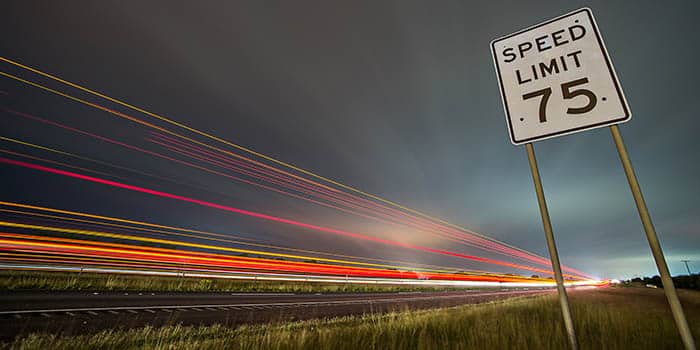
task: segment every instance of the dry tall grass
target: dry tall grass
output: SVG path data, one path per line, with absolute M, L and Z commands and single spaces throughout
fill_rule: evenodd
M 5 348 L 28 349 L 183 349 L 369 349 L 567 349 L 556 297 L 546 296 L 436 310 L 406 312 L 301 322 L 279 325 L 246 326 L 233 329 L 219 326 L 147 328 L 125 331 L 109 331 L 90 336 L 62 337 L 51 335 L 35 335 L 18 339 L 13 344 L 4 344 Z M 665 303 L 663 291 L 629 288 L 621 288 L 586 292 L 572 292 L 572 309 L 582 349 L 681 349 L 681 343 Z M 682 299 L 695 335 L 700 334 L 700 293 L 682 292 Z

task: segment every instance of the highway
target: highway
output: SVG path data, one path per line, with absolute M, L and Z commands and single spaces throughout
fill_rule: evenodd
M 94 332 L 104 329 L 141 327 L 147 325 L 158 326 L 175 324 L 198 325 L 222 324 L 230 326 L 249 323 L 277 322 L 384 312 L 396 310 L 448 307 L 466 304 L 474 304 L 520 296 L 553 293 L 554 289 L 508 290 L 473 290 L 454 292 L 411 292 L 389 293 L 327 294 L 260 293 L 214 293 L 90 292 L 52 292 L 40 291 L 6 292 L 0 293 L 0 339 L 9 340 L 20 334 L 40 331 L 67 334 L 80 334 Z

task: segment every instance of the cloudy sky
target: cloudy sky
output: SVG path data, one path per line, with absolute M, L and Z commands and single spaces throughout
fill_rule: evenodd
M 510 144 L 489 47 L 492 39 L 586 5 L 593 10 L 633 113 L 632 121 L 620 126 L 673 274 L 686 273 L 680 259 L 689 259 L 695 272 L 700 271 L 700 153 L 698 95 L 700 46 L 692 36 L 700 31 L 696 1 L 509 1 L 468 2 L 464 1 L 256 1 L 225 2 L 153 1 L 74 1 L 70 2 L 8 1 L 0 15 L 0 55 L 55 74 L 274 157 L 542 255 L 548 256 L 524 148 Z M 608 129 L 600 129 L 534 144 L 563 263 L 601 277 L 623 278 L 655 274 L 655 267 Z M 253 221 L 89 185 L 77 186 L 75 181 L 3 166 L 3 199 L 148 219 L 158 222 L 248 234 L 261 240 L 340 252 L 428 261 L 433 257 L 408 256 L 411 252 L 391 252 L 364 242 L 338 247 L 337 239 L 292 235 L 278 227 L 262 227 Z M 2 136 L 21 138 L 176 178 L 197 186 L 179 188 L 169 184 L 149 184 L 180 193 L 203 196 L 251 209 L 343 227 L 370 230 L 366 224 L 208 176 L 71 136 L 2 112 Z M 0 82 L 2 106 L 133 141 L 140 137 L 133 126 L 3 78 Z M 445 247 L 447 243 L 412 237 L 422 243 Z

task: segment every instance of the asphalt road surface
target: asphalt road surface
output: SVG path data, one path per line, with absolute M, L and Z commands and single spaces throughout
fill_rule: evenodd
M 547 293 L 555 293 L 554 289 L 538 290 L 475 290 L 455 292 L 373 293 L 341 294 L 242 293 L 195 293 L 107 292 L 103 293 L 83 292 L 0 292 L 0 339 L 9 340 L 20 334 L 35 332 L 46 332 L 66 334 L 83 334 L 111 328 L 132 328 L 148 325 L 157 326 L 177 324 L 190 325 L 201 325 L 222 324 L 230 326 L 247 323 L 281 322 L 316 318 L 388 312 L 398 310 L 435 308 L 478 303 L 514 297 Z

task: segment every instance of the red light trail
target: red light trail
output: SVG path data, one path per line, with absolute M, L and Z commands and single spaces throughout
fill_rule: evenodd
M 381 245 L 550 275 L 548 259 L 522 249 L 461 227 L 287 163 L 165 117 L 129 104 L 28 66 L 0 57 L 1 61 L 27 72 L 41 76 L 43 80 L 69 87 L 99 102 L 80 97 L 0 70 L 0 75 L 131 122 L 146 132 L 141 140 L 148 140 L 147 144 L 112 138 L 79 128 L 4 107 L 6 113 L 81 135 L 164 161 L 168 164 L 185 167 L 364 219 L 390 225 L 395 229 L 422 235 L 429 235 L 451 243 L 467 246 L 539 266 L 543 268 L 404 242 L 311 223 L 305 220 L 292 219 L 278 214 L 272 215 L 204 200 L 200 193 L 194 196 L 186 196 L 155 189 L 159 187 L 133 185 L 129 177 L 8 149 L 0 149 L 8 158 L 0 158 L 1 163 L 214 209 L 260 220 Z M 233 240 L 235 235 L 221 234 L 96 215 L 1 201 L 0 205 L 42 212 L 30 212 L 11 209 L 0 209 L 0 213 L 21 217 L 25 220 L 58 222 L 91 229 L 77 229 L 0 220 L 0 225 L 22 231 L 0 233 L 0 261 L 26 261 L 67 264 L 83 263 L 149 269 L 171 269 L 184 264 L 190 269 L 205 272 L 240 272 L 246 270 L 266 273 L 276 271 L 314 275 L 351 275 L 359 278 L 432 279 L 463 281 L 487 281 L 532 282 L 538 279 L 475 271 L 470 275 L 449 273 L 450 268 L 438 266 L 409 263 L 412 267 L 400 266 L 393 260 L 354 256 L 256 243 L 250 239 Z M 201 190 L 196 186 L 155 174 L 72 153 L 0 136 L 0 140 L 42 151 L 104 166 Z M 54 237 L 52 232 L 78 236 L 113 237 L 146 244 L 166 244 L 179 249 L 147 247 L 102 241 Z M 209 241 L 215 244 L 204 244 L 147 237 L 153 235 L 177 236 Z M 562 266 L 568 278 L 586 280 L 595 278 L 573 268 Z M 231 252 L 251 252 L 258 255 L 292 260 L 232 257 Z M 259 250 L 232 248 L 223 245 L 229 243 L 265 249 Z M 145 119 L 117 110 L 124 108 L 145 115 Z M 29 235 L 25 230 L 47 232 L 50 236 Z M 224 251 L 228 254 L 195 252 L 191 249 Z M 299 262 L 298 259 L 323 261 L 317 264 Z M 124 230 L 127 234 L 103 231 L 103 227 L 117 232 Z M 119 106 L 109 108 L 103 101 Z M 279 253 L 285 251 L 303 254 Z
M 378 243 L 405 248 L 460 258 L 491 264 L 544 273 L 551 273 L 551 271 L 531 267 L 492 259 L 446 251 L 422 246 L 414 245 L 373 237 L 336 229 L 323 227 L 283 218 L 209 202 L 154 190 L 89 176 L 34 164 L 4 158 L 0 158 L 0 163 L 4 163 L 74 178 L 115 187 L 157 196 L 191 203 L 270 221 L 286 224 L 322 232 L 331 233 L 349 237 L 371 241 Z
M 461 234 L 456 237 L 451 235 L 442 228 L 438 226 L 427 227 L 420 222 L 412 221 L 401 221 L 402 217 L 397 218 L 395 211 L 388 214 L 380 213 L 378 218 L 340 207 L 311 199 L 224 173 L 141 148 L 65 125 L 21 112 L 5 109 L 6 112 L 84 135 L 133 150 L 188 166 L 214 174 L 255 186 L 331 208 L 364 217 L 391 223 L 400 223 L 410 227 L 416 227 L 429 233 L 437 232 L 437 236 L 448 240 L 481 248 L 490 251 L 531 261 L 549 267 L 549 262 L 544 259 L 527 255 L 476 237 L 472 237 Z M 190 152 L 176 149 L 158 141 L 152 140 L 152 142 L 163 145 L 169 149 L 181 154 L 189 155 L 195 159 L 202 160 L 229 169 L 234 169 L 222 162 L 207 159 Z M 237 170 L 247 175 L 264 179 L 269 182 L 284 185 L 278 181 L 269 179 L 244 170 Z M 377 216 L 377 208 L 351 204 L 355 208 L 368 209 Z M 565 271 L 592 278 L 582 272 L 564 266 Z M 314 194 L 304 188 L 291 186 L 292 189 L 308 194 Z M 161 139 L 183 145 L 183 143 L 159 134 Z M 340 197 L 334 197 L 324 196 L 333 200 Z M 530 269 L 534 271 L 547 271 L 539 269 Z M 191 146 L 198 150 L 203 151 L 195 146 Z M 398 215 L 406 215 L 400 211 Z M 249 160 L 255 164 L 261 163 Z M 285 178 L 278 176 L 276 177 L 285 180 Z M 514 264 L 510 267 L 520 266 Z M 232 160 L 224 158 L 224 160 L 230 161 Z M 311 190 L 318 190 L 311 187 Z M 346 199 L 343 203 L 348 203 Z

